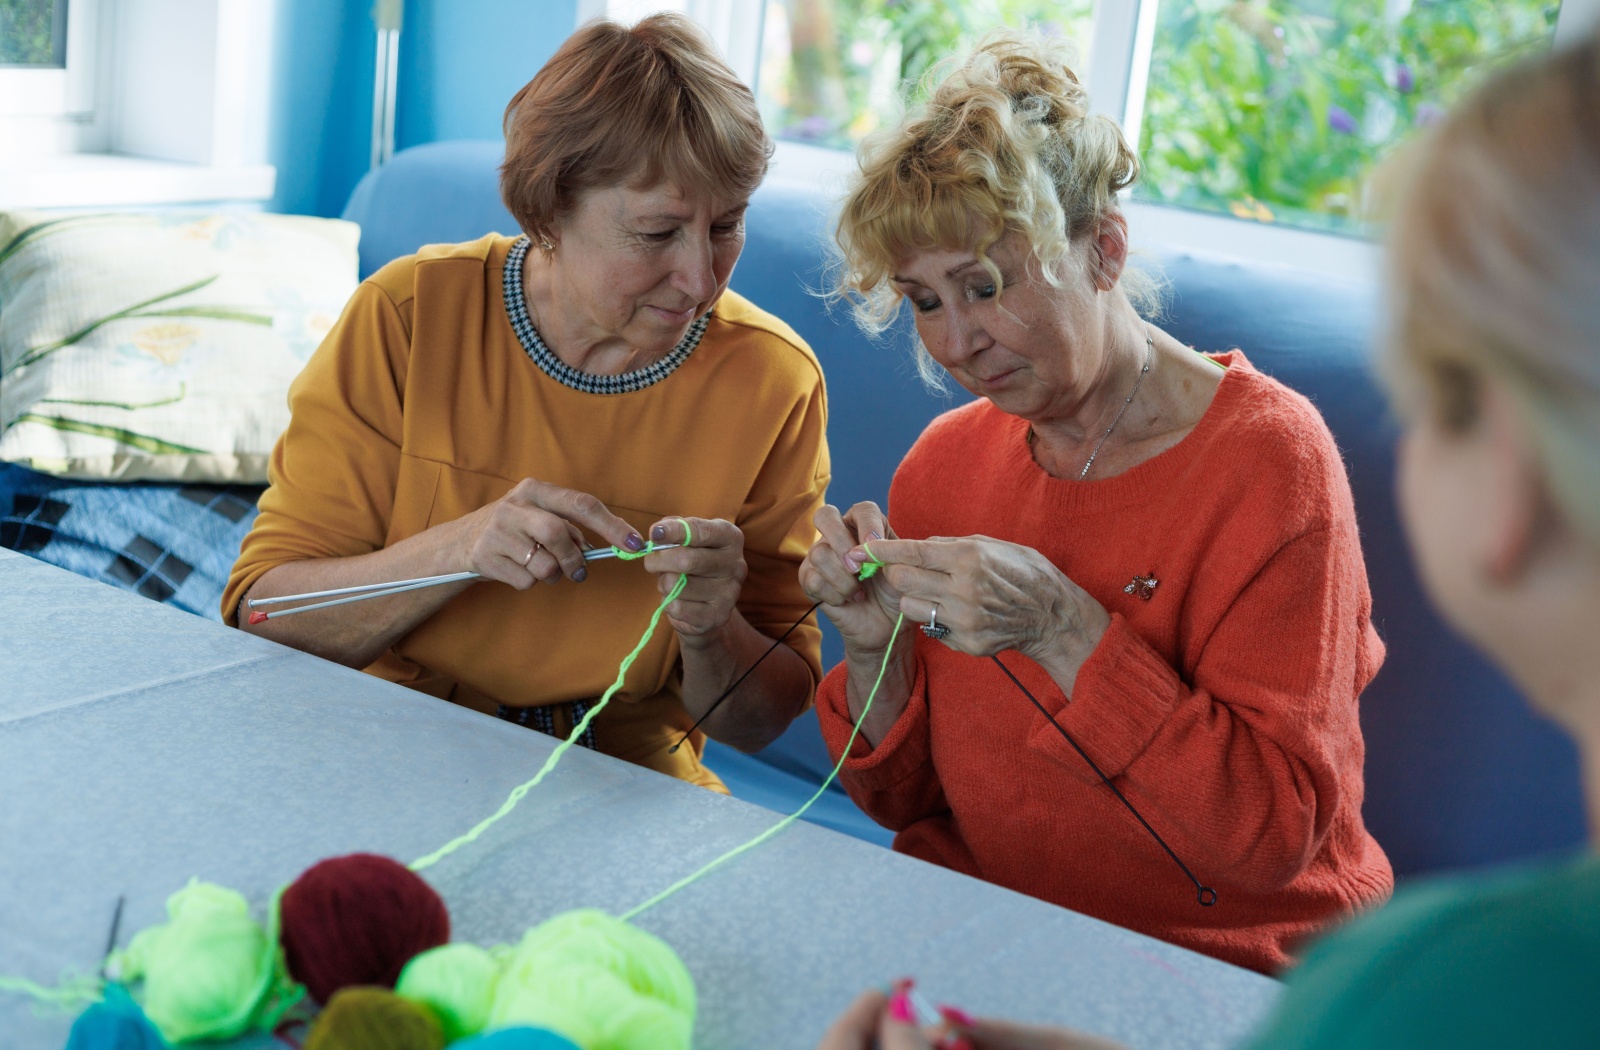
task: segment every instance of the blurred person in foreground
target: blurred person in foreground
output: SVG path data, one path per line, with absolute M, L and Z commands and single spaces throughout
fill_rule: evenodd
M 1391 229 L 1392 314 L 1382 367 L 1406 430 L 1399 449 L 1398 499 L 1425 586 L 1444 615 L 1517 683 L 1535 708 L 1565 729 L 1580 747 L 1591 826 L 1600 827 L 1600 37 L 1502 73 L 1478 90 L 1410 154 Z M 1600 860 L 1590 848 L 1580 855 L 1493 874 L 1442 879 L 1403 891 L 1388 905 L 1320 941 L 1293 972 L 1271 1018 L 1248 1045 L 1254 1049 L 1588 1047 L 1600 1044 L 1594 992 L 1600 985 Z M 823 1041 L 823 1050 L 899 1050 L 959 1043 L 981 1050 L 1101 1050 L 1110 1044 L 1071 1032 L 982 1021 L 948 1008 L 943 1031 L 917 1031 L 903 990 L 861 996 Z
M 868 143 L 838 225 L 845 288 L 870 328 L 908 305 L 927 357 L 979 398 L 932 421 L 895 472 L 886 513 L 872 504 L 822 509 L 800 580 L 841 633 L 847 656 L 819 688 L 817 708 L 824 737 L 836 758 L 861 722 L 840 777 L 853 800 L 893 831 L 897 850 L 1264 973 L 1280 969 L 1296 941 L 1389 896 L 1392 867 L 1361 821 L 1363 753 L 1357 699 L 1382 662 L 1348 478 L 1327 425 L 1306 399 L 1252 367 L 1242 350 L 1203 356 L 1139 315 L 1151 279 L 1127 266 L 1129 233 L 1117 199 L 1137 178 L 1137 159 L 1114 123 L 1096 115 L 1056 43 L 1004 32 L 986 39 L 904 123 Z M 1066 730 L 1219 900 L 1212 907 L 1057 730 Z M 1052 726 L 989 657 L 995 655 L 1043 704 Z M 888 566 L 863 584 L 856 573 L 869 558 Z M 888 650 L 888 666 L 868 714 L 863 711 Z M 924 626 L 892 636 L 898 614 Z
M 269 488 L 222 599 L 225 619 L 238 625 L 243 600 L 470 570 L 486 577 L 244 626 L 275 640 L 549 734 L 568 736 L 611 682 L 663 595 L 685 577 L 685 588 L 629 671 L 621 692 L 579 739 L 586 746 L 716 790 L 723 785 L 699 760 L 704 736 L 673 752 L 671 746 L 809 605 L 795 580 L 829 476 L 822 375 L 810 348 L 785 324 L 727 288 L 745 240 L 744 213 L 772 152 L 752 96 L 689 19 L 662 13 L 629 28 L 602 20 L 578 29 L 508 105 L 501 193 L 522 234 L 426 247 L 367 278 L 291 390 L 292 421 L 272 457 Z M 818 628 L 802 624 L 705 723 L 705 732 L 739 749 L 758 750 L 807 707 L 821 669 Z M 651 554 L 639 564 L 582 559 L 589 545 L 639 552 L 647 540 L 684 546 Z

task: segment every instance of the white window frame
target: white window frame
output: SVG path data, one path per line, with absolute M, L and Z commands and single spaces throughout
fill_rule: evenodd
M 67 9 L 65 60 L 63 68 L 46 67 L 34 68 L 18 67 L 0 68 L 0 116 L 87 120 L 92 118 L 95 106 L 100 0 L 71 0 Z
M 58 107 L 31 105 L 22 114 L 0 109 L 0 208 L 106 207 L 136 205 L 264 201 L 273 195 L 276 171 L 267 161 L 273 56 L 280 0 L 71 0 L 68 11 L 67 70 L 1 70 L 33 76 L 52 73 L 68 87 Z
M 1339 278 L 1372 279 L 1379 273 L 1381 247 L 1368 239 L 1246 220 L 1174 206 L 1131 200 L 1125 206 L 1136 247 L 1161 247 L 1207 251 L 1293 266 Z M 1130 142 L 1139 142 L 1160 0 L 1096 0 L 1088 56 L 1088 87 L 1094 110 L 1118 120 Z M 757 85 L 764 0 L 578 0 L 578 25 L 598 16 L 632 22 L 655 10 L 677 10 L 690 15 L 706 26 L 736 72 L 750 85 Z M 780 140 L 769 179 L 840 193 L 855 162 L 852 152 Z M 1563 0 L 1555 32 L 1555 47 L 1570 44 L 1600 21 L 1600 0 Z

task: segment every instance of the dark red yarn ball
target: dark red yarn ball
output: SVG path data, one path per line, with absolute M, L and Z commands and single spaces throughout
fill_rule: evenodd
M 341 988 L 357 985 L 393 987 L 406 963 L 421 952 L 449 942 L 449 916 L 443 901 L 431 887 L 402 864 L 387 857 L 361 853 L 324 860 L 310 867 L 283 893 L 280 903 L 280 937 L 291 977 L 305 985 L 312 999 L 323 1005 Z

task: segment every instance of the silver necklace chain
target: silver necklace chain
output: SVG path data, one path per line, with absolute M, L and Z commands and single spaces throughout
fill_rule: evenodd
M 1087 476 L 1104 444 L 1114 430 L 1128 407 L 1137 395 L 1143 379 L 1150 369 L 1153 356 L 1153 336 L 1147 323 L 1146 328 L 1146 358 L 1132 390 L 1122 404 L 1113 420 L 1097 443 L 1081 471 L 1078 480 L 1083 481 Z

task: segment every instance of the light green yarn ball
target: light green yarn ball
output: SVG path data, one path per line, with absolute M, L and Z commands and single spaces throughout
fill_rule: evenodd
M 672 948 L 659 938 L 598 910 L 586 909 L 563 913 L 530 930 L 519 944 L 502 952 L 502 973 L 495 991 L 487 1026 L 489 1030 L 519 1025 L 547 1028 L 568 1038 L 585 1050 L 689 1050 L 696 1008 L 695 988 L 689 973 Z
M 476 945 L 457 943 L 443 945 L 423 952 L 411 960 L 402 971 L 395 988 L 396 993 L 405 998 L 429 1006 L 442 1021 L 446 1035 L 451 1042 L 482 1031 L 487 1023 L 498 976 L 498 965 L 488 951 Z
M 138 997 L 146 1014 L 169 1042 L 232 1038 L 254 1027 L 270 1028 L 299 997 L 299 991 L 283 970 L 275 929 L 269 931 L 250 916 L 248 904 L 241 893 L 192 878 L 186 887 L 167 899 L 169 922 L 141 931 L 113 961 L 123 982 L 144 981 Z

